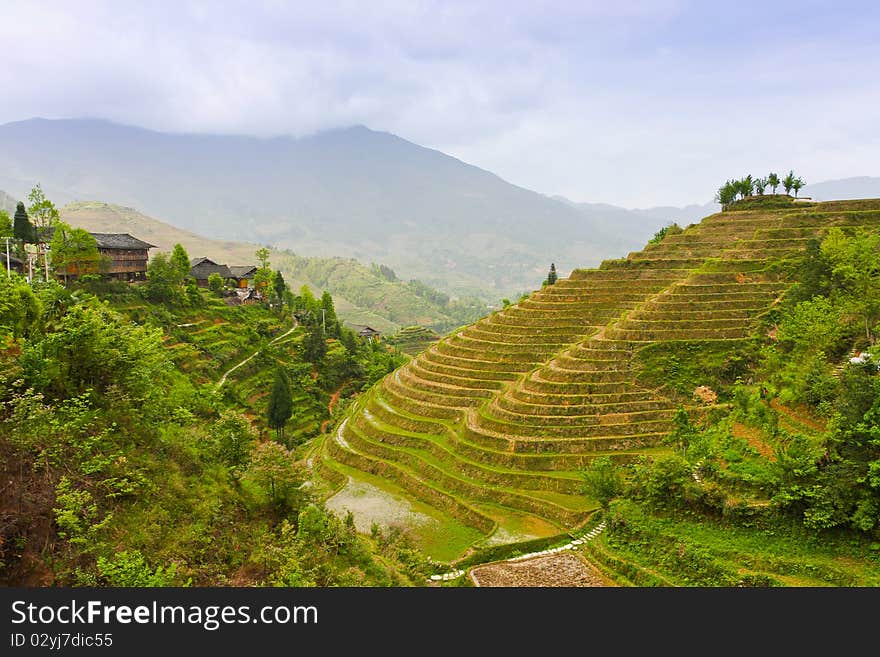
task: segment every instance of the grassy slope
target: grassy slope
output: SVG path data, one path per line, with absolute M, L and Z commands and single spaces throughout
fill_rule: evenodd
M 297 290 L 304 284 L 318 294 L 325 289 L 333 295 L 339 316 L 345 321 L 369 325 L 383 332 L 391 332 L 409 324 L 449 327 L 462 323 L 445 309 L 416 295 L 401 282 L 391 282 L 374 273 L 370 268 L 353 259 L 333 258 L 304 258 L 285 251 L 270 249 L 272 266 L 281 270 L 292 289 Z M 205 257 L 231 265 L 255 264 L 254 253 L 261 245 L 227 240 L 215 240 L 180 229 L 145 215 L 132 208 L 98 202 L 74 202 L 62 208 L 62 218 L 72 225 L 98 232 L 126 232 L 157 246 L 155 251 L 170 251 L 175 243 L 181 243 L 192 257 Z

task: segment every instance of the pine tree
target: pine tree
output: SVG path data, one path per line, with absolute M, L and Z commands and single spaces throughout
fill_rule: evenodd
M 35 237 L 34 232 L 34 228 L 29 219 L 24 203 L 19 201 L 17 205 L 14 217 L 14 223 L 13 234 L 15 238 L 27 242 L 33 242 Z
M 285 425 L 292 415 L 292 400 L 291 393 L 288 381 L 283 371 L 279 369 L 276 373 L 269 401 L 267 412 L 268 425 L 275 430 L 279 442 L 283 442 L 283 431 Z
M 547 278 L 545 282 L 546 285 L 553 285 L 558 279 L 556 270 L 555 263 L 551 263 L 550 269 Z

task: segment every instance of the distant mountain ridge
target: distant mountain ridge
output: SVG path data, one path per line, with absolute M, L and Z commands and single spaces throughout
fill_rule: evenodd
M 607 212 L 590 212 L 506 182 L 497 176 L 444 154 L 362 126 L 331 131 L 299 139 L 167 134 L 95 120 L 31 120 L 0 125 L 0 151 L 12 155 L 0 161 L 0 188 L 22 198 L 37 181 L 57 204 L 97 198 L 165 218 L 180 228 L 219 238 L 271 244 L 306 255 L 345 256 L 388 264 L 404 278 L 417 278 L 430 285 L 459 293 L 480 291 L 489 301 L 539 287 L 552 261 L 563 275 L 573 267 L 599 263 L 605 256 L 641 245 L 657 228 L 657 222 L 631 213 L 622 226 L 620 217 Z
M 100 199 L 165 219 L 180 228 L 215 238 L 273 245 L 306 256 L 340 256 L 389 265 L 404 279 L 416 278 L 433 287 L 457 294 L 477 294 L 490 303 L 538 288 L 552 261 L 564 277 L 575 267 L 592 266 L 611 256 L 639 248 L 662 226 L 673 221 L 685 226 L 718 209 L 713 202 L 676 208 L 627 209 L 605 204 L 579 203 L 540 194 L 508 183 L 497 175 L 389 133 L 356 126 L 296 139 L 163 133 L 94 119 L 60 120 L 32 119 L 0 125 L 0 188 L 22 199 L 37 181 L 58 205 L 79 200 Z M 880 196 L 880 178 L 864 178 L 813 184 L 801 192 L 822 199 Z

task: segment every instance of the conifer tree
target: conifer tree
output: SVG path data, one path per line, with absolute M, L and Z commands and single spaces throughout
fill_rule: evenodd
M 34 228 L 29 219 L 24 203 L 19 200 L 14 216 L 14 221 L 13 234 L 15 238 L 27 242 L 32 242 L 34 239 Z
M 282 370 L 277 369 L 269 401 L 267 412 L 268 425 L 275 430 L 279 442 L 283 442 L 283 436 L 284 426 L 292 415 L 292 400 L 290 388 L 287 378 Z
M 556 273 L 555 263 L 551 263 L 550 269 L 547 278 L 545 282 L 546 285 L 553 285 L 558 280 L 557 271 Z

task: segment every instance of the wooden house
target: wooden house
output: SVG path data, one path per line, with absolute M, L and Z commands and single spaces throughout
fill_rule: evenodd
M 247 265 L 243 266 L 229 266 L 230 272 L 237 288 L 245 289 L 253 286 L 252 283 L 257 271 L 257 267 L 253 265 Z
M 191 267 L 190 274 L 196 281 L 197 286 L 202 287 L 208 287 L 208 279 L 211 274 L 216 273 L 223 277 L 224 283 L 228 280 L 234 278 L 232 273 L 227 265 L 223 264 L 219 264 L 205 257 L 196 259 L 191 262 Z
M 347 325 L 354 330 L 360 338 L 364 338 L 371 342 L 374 339 L 380 339 L 382 333 L 366 325 L 354 324 Z
M 95 233 L 88 233 L 95 239 L 98 252 L 104 261 L 100 267 L 100 273 L 111 278 L 128 281 L 143 280 L 146 275 L 149 250 L 156 247 L 127 233 Z M 72 266 L 68 269 L 63 267 L 55 269 L 53 273 L 58 276 L 75 277 L 81 273 L 76 266 Z M 41 243 L 47 245 L 51 242 L 54 228 L 49 228 L 41 233 Z
M 109 260 L 108 268 L 103 273 L 113 278 L 130 281 L 144 279 L 146 275 L 149 249 L 157 247 L 125 233 L 121 234 L 90 233 L 96 240 L 99 254 L 105 257 Z

